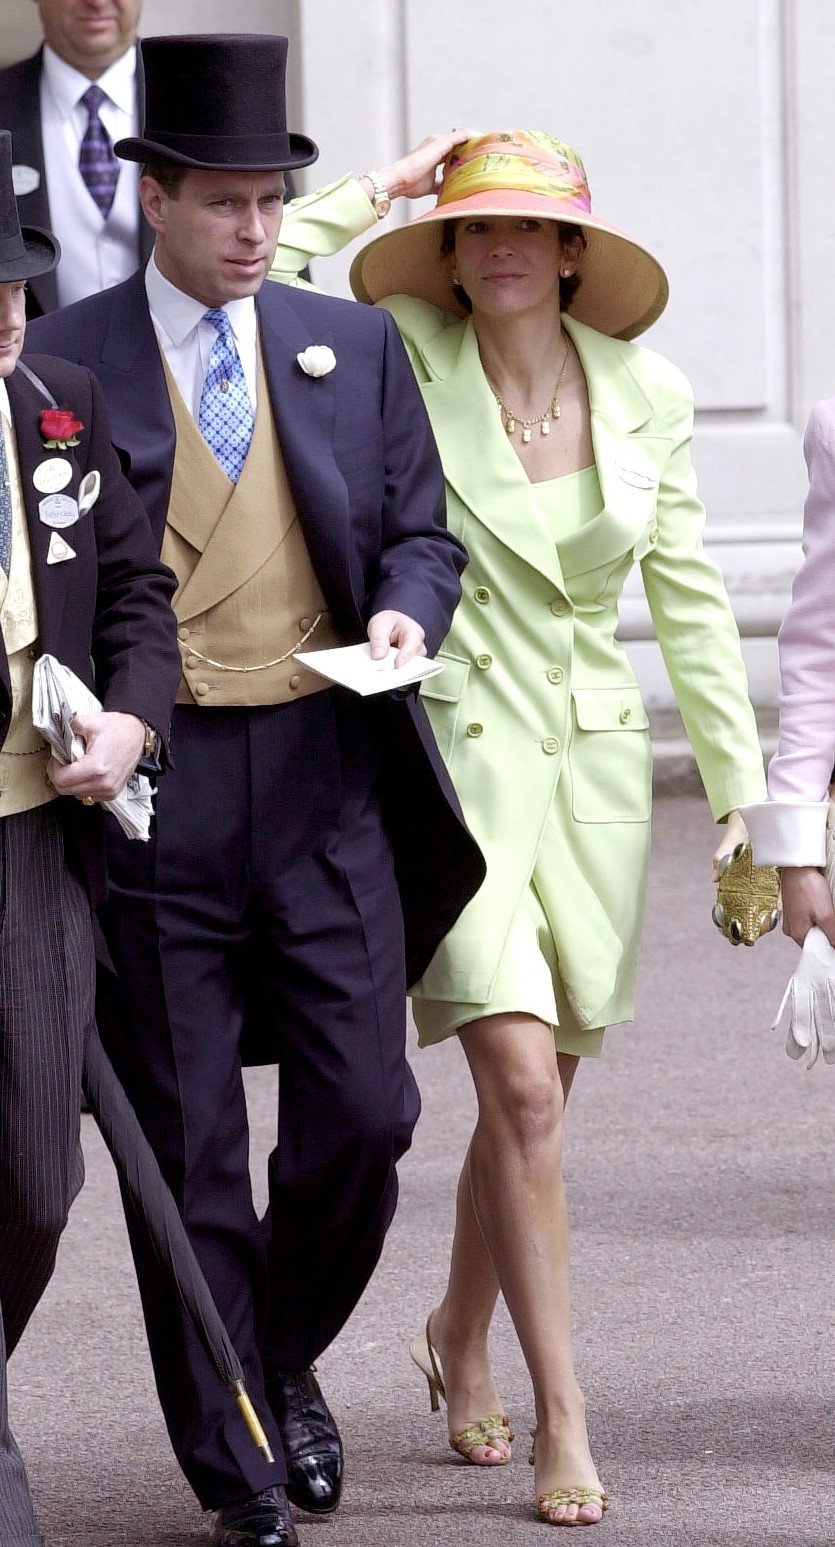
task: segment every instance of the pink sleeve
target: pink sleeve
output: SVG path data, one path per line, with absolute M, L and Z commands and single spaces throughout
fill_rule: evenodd
M 791 604 L 778 635 L 781 683 L 778 748 L 768 771 L 769 798 L 779 801 L 817 802 L 825 799 L 835 761 L 835 399 L 819 403 L 812 412 L 803 445 L 809 473 L 809 489 L 804 512 L 803 545 L 804 559 L 793 585 Z

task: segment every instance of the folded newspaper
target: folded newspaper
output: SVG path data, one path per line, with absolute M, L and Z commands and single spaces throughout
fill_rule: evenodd
M 84 743 L 72 728 L 73 715 L 85 716 L 101 711 L 102 706 L 96 697 L 74 673 L 50 655 L 46 654 L 38 658 L 34 668 L 32 717 L 35 728 L 41 732 L 60 763 L 68 764 L 79 760 L 84 752 Z M 145 775 L 134 774 L 116 798 L 108 802 L 102 802 L 103 808 L 114 815 L 128 838 L 148 841 L 153 805 L 153 789 Z

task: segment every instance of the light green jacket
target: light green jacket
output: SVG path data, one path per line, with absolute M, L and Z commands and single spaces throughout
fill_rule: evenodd
M 446 671 L 423 685 L 424 702 L 471 828 L 488 858 L 488 877 L 440 948 L 417 993 L 479 1005 L 488 999 L 511 919 L 534 870 L 547 821 L 557 824 L 566 905 L 553 924 L 565 987 L 582 1024 L 603 1024 L 631 1016 L 649 846 L 651 762 L 647 717 L 629 661 L 615 636 L 618 600 L 631 565 L 639 562 L 653 622 L 714 816 L 764 798 L 763 765 L 735 623 L 719 571 L 702 547 L 704 517 L 689 456 L 694 404 L 686 378 L 665 359 L 636 344 L 615 340 L 565 316 L 588 383 L 593 443 L 604 505 L 600 515 L 561 542 L 541 519 L 519 460 L 509 443 L 481 365 L 473 326 L 419 301 L 403 296 L 387 299 L 409 353 L 435 433 L 447 481 L 448 523 L 470 552 L 462 599 L 441 652 Z M 306 256 L 314 253 L 308 204 Z M 330 232 L 340 186 L 331 197 Z

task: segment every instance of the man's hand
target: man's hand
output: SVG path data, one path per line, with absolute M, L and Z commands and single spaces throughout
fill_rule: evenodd
M 782 868 L 783 932 L 802 946 L 811 927 L 817 924 L 831 945 L 835 946 L 835 910 L 826 879 L 818 869 L 810 866 Z
M 458 129 L 428 136 L 417 147 L 395 162 L 375 169 L 381 181 L 385 184 L 391 198 L 402 196 L 417 198 L 435 193 L 440 185 L 438 168 L 456 145 L 463 143 L 474 135 L 475 131 L 467 129 Z M 371 184 L 366 189 L 371 194 Z
M 134 771 L 143 751 L 145 736 L 145 727 L 139 718 L 130 714 L 103 711 L 89 716 L 73 716 L 73 729 L 85 744 L 85 752 L 79 760 L 69 765 L 61 765 L 53 758 L 50 763 L 49 776 L 56 790 L 62 795 L 76 797 L 89 803 L 110 801 L 121 791 Z
M 369 622 L 367 632 L 371 647 L 371 659 L 376 660 L 384 659 L 392 645 L 399 649 L 394 661 L 394 667 L 401 667 L 416 656 L 425 656 L 427 652 L 424 644 L 425 630 L 415 621 L 403 613 L 387 610 L 374 615 Z

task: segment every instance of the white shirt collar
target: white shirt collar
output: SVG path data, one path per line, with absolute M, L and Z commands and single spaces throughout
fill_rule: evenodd
M 80 99 L 93 82 L 63 59 L 46 43 L 43 48 L 43 70 L 61 117 L 67 120 L 77 107 Z M 133 113 L 136 69 L 136 47 L 131 45 L 95 82 L 112 102 L 127 115 Z
M 145 271 L 145 285 L 150 311 L 155 320 L 165 332 L 173 346 L 179 347 L 203 319 L 207 308 L 204 303 L 188 295 L 175 286 L 161 273 L 152 253 Z M 253 296 L 231 300 L 222 308 L 228 315 L 237 346 L 241 346 L 254 337 L 255 323 L 255 308 Z
M 5 379 L 0 377 L 0 413 L 11 426 L 11 411 Z

